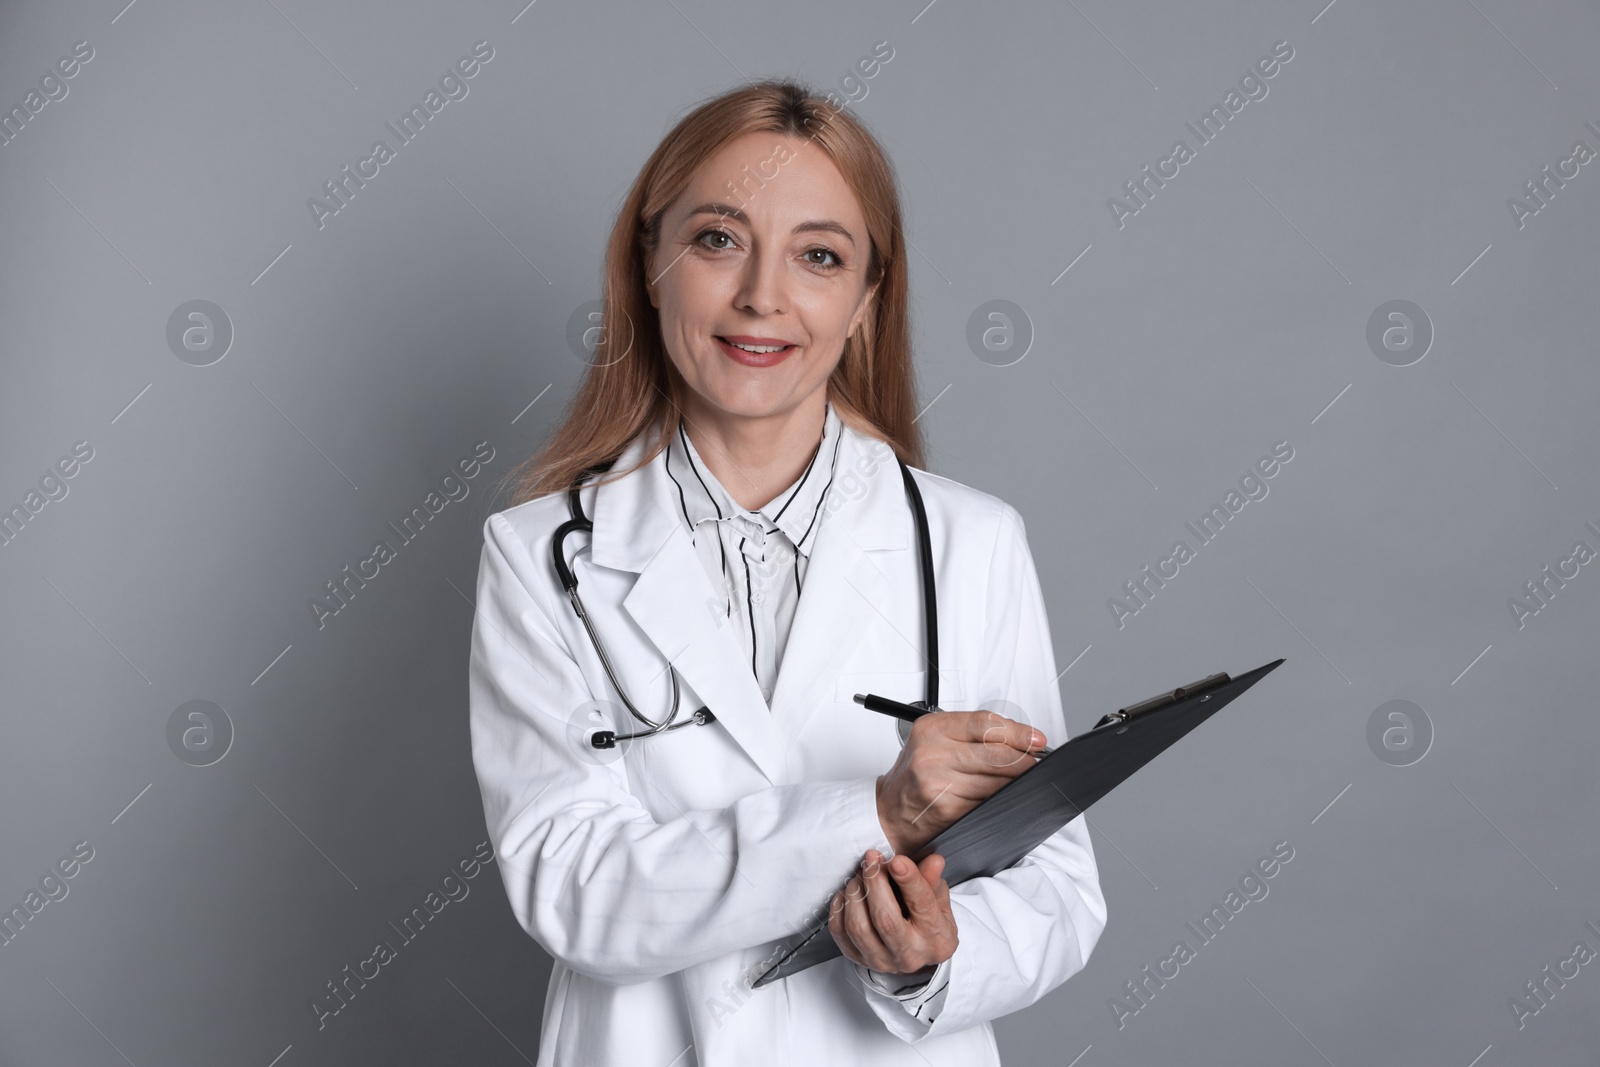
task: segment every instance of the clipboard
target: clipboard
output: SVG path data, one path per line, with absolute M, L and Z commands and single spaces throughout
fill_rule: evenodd
M 1235 677 L 1222 671 L 1103 716 L 1091 730 L 1073 736 L 911 855 L 917 862 L 936 851 L 945 857 L 944 879 L 951 887 L 975 878 L 991 876 L 1013 865 L 1121 783 L 1285 661 L 1281 658 Z M 824 920 L 805 933 L 751 984 L 756 989 L 842 955 Z

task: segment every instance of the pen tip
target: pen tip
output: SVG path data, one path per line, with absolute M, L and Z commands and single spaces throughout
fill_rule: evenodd
M 858 703 L 864 704 L 865 700 L 865 694 L 858 693 L 853 695 L 853 700 Z

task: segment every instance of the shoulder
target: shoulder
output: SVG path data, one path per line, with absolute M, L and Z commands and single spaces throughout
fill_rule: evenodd
M 555 588 L 551 549 L 553 536 L 557 528 L 570 517 L 566 494 L 557 491 L 490 514 L 484 519 L 481 529 L 483 541 L 480 565 L 480 581 L 516 579 L 547 609 Z
M 916 467 L 910 467 L 928 512 L 930 527 L 941 526 L 949 533 L 964 531 L 974 540 L 989 546 L 996 546 L 1007 539 L 1025 540 L 1025 526 L 1018 510 L 1000 497 L 947 477 L 932 473 Z
M 954 510 L 981 513 L 997 519 L 1007 511 L 1014 511 L 1009 504 L 999 497 L 948 477 L 933 473 L 917 467 L 910 467 L 925 500 L 930 504 L 937 500 L 941 506 Z
M 547 544 L 556 527 L 570 517 L 566 493 L 554 492 L 490 514 L 484 521 L 482 531 L 485 541 L 497 540 L 503 543 L 511 538 L 530 548 L 541 541 Z
M 1017 509 L 999 496 L 913 466 L 911 470 L 924 500 L 933 555 L 939 560 L 941 588 L 951 589 L 952 603 L 976 604 L 975 617 L 981 618 L 983 633 L 991 633 L 1019 605 L 1019 591 L 1036 582 L 1036 572 L 1023 521 Z
M 930 532 L 949 543 L 970 547 L 980 544 L 991 547 L 1011 529 L 1022 531 L 1021 518 L 1015 508 L 997 496 L 950 478 L 907 464 L 928 513 Z M 886 465 L 892 471 L 897 469 L 894 449 L 875 433 L 864 431 L 846 423 L 845 431 L 852 444 L 851 455 L 844 470 L 836 473 L 835 478 L 857 476 L 870 479 Z M 897 476 L 894 481 L 898 487 L 900 480 Z

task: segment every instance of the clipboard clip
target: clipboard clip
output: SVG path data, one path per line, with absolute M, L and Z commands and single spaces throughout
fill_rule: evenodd
M 1119 709 L 1102 717 L 1095 725 L 1096 729 L 1109 724 L 1123 723 L 1136 716 L 1177 702 L 1198 691 L 1212 688 L 1231 680 L 1227 672 L 1219 672 L 1170 691 L 1165 691 L 1145 701 Z

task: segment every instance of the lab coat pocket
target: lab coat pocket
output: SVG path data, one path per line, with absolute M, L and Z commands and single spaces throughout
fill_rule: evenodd
M 819 709 L 808 726 L 808 732 L 821 731 L 833 738 L 840 753 L 836 758 L 850 762 L 849 776 L 875 776 L 884 772 L 892 765 L 902 746 L 898 719 L 869 710 L 854 701 L 854 694 L 872 694 L 909 704 L 924 699 L 926 672 L 919 670 L 846 672 L 836 676 L 832 703 Z M 966 708 L 966 672 L 954 669 L 940 670 L 940 707 L 959 709 Z
M 854 695 L 868 693 L 910 704 L 924 700 L 926 685 L 926 670 L 910 671 L 876 671 L 843 673 L 836 678 L 834 698 L 836 704 L 847 703 L 866 711 L 862 706 L 854 703 Z M 960 669 L 946 668 L 940 670 L 938 701 L 943 710 L 972 710 L 968 705 L 968 672 Z

